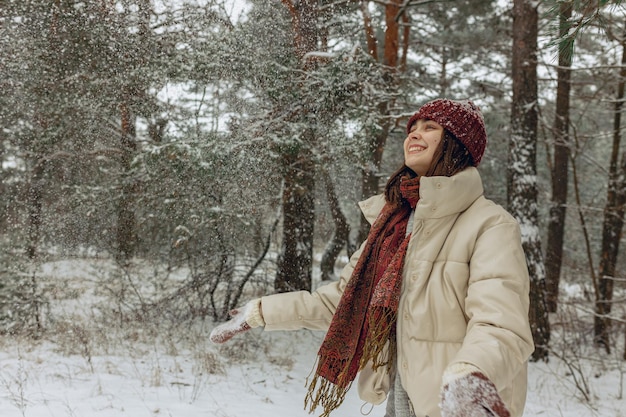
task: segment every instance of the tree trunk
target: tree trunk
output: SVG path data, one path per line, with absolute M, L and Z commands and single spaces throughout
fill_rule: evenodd
M 280 292 L 288 292 L 298 290 L 312 290 L 313 237 L 315 216 L 314 211 L 314 166 L 311 155 L 305 155 L 301 152 L 285 157 L 286 171 L 282 198 L 283 214 L 283 231 L 282 246 L 278 261 L 278 268 L 275 283 L 275 291 Z
M 278 267 L 274 285 L 277 292 L 285 292 L 297 290 L 311 290 L 312 282 L 314 215 L 315 165 L 311 148 L 316 136 L 314 128 L 310 127 L 303 131 L 298 151 L 283 155 L 284 168 L 282 204 L 283 208 L 283 228 L 282 245 L 278 261 Z M 297 58 L 303 63 L 304 73 L 314 65 L 313 61 L 305 59 L 305 54 L 316 50 L 319 37 L 317 26 L 317 0 L 305 0 L 297 2 L 290 0 L 283 0 L 283 4 L 288 8 L 292 18 L 292 28 Z
M 322 257 L 320 266 L 321 272 L 321 281 L 334 279 L 334 267 L 338 256 L 343 248 L 346 248 L 348 257 L 352 255 L 353 249 L 351 248 L 349 236 L 350 234 L 350 226 L 341 209 L 330 174 L 326 171 L 323 172 L 327 198 L 329 204 L 332 217 L 335 224 L 335 229 L 332 237 L 326 247 Z
M 533 360 L 547 359 L 550 331 L 545 302 L 545 274 L 542 257 L 537 208 L 536 154 L 537 140 L 537 50 L 538 14 L 536 2 L 528 0 L 514 0 L 513 11 L 513 36 L 512 69 L 513 93 L 511 116 L 511 137 L 509 149 L 509 167 L 507 174 L 508 207 L 520 224 L 522 232 L 522 242 L 525 253 L 530 276 L 530 320 L 536 349 L 533 354 Z
M 137 115 L 133 109 L 133 102 L 137 97 L 142 96 L 145 87 L 139 79 L 132 75 L 127 84 L 123 89 L 120 107 L 121 123 L 121 135 L 120 140 L 122 180 L 120 200 L 118 204 L 117 241 L 117 257 L 119 261 L 126 262 L 134 255 L 137 247 L 137 227 L 134 206 L 139 188 L 138 182 L 132 172 L 132 162 L 137 153 L 136 128 Z M 138 0 L 136 4 L 138 17 L 138 30 L 137 37 L 140 44 L 149 45 L 148 39 L 150 32 L 150 18 L 152 10 L 150 0 Z M 141 66 L 145 64 L 142 56 L 137 65 Z
M 131 164 L 137 149 L 136 138 L 135 117 L 131 112 L 126 101 L 121 103 L 121 136 L 120 140 L 122 177 L 121 194 L 118 204 L 117 239 L 117 256 L 119 261 L 124 262 L 128 261 L 133 255 L 136 247 L 136 223 L 133 205 L 137 186 L 131 174 Z
M 380 168 L 384 149 L 391 127 L 391 121 L 389 115 L 389 109 L 393 105 L 393 101 L 385 101 L 378 105 L 378 129 L 369 136 L 370 140 L 368 147 L 369 152 L 368 157 L 364 162 L 362 170 L 361 193 L 362 198 L 367 198 L 380 192 Z M 396 87 L 396 73 L 398 69 L 398 60 L 400 48 L 400 25 L 398 17 L 403 2 L 399 0 L 391 0 L 385 4 L 385 26 L 384 45 L 382 61 L 386 71 L 386 77 L 391 90 Z M 367 2 L 363 2 L 363 15 L 365 32 L 369 53 L 376 61 L 380 61 L 377 51 L 375 33 L 372 27 L 371 18 L 367 10 Z M 357 240 L 357 244 L 364 241 L 367 237 L 370 225 L 362 215 Z M 407 45 L 409 33 L 408 26 L 405 22 L 404 32 L 404 44 Z
M 391 128 L 391 122 L 389 116 L 389 107 L 391 103 L 385 102 L 378 105 L 378 109 L 379 123 L 377 123 L 377 132 L 367 136 L 370 138 L 368 159 L 362 169 L 361 193 L 362 199 L 366 199 L 380 192 L 379 186 L 380 170 L 385 144 Z M 366 240 L 371 226 L 362 214 L 357 241 L 357 245 Z
M 0 206 L 0 235 L 6 234 L 7 230 L 8 219 L 9 215 L 8 204 L 6 203 L 8 200 L 6 193 L 5 179 L 5 175 L 2 164 L 2 161 L 4 161 L 4 148 L 3 144 L 4 142 L 1 132 L 0 134 L 0 199 L 3 203 Z
M 626 184 L 626 154 L 622 155 L 621 168 L 618 164 L 621 138 L 621 115 L 623 104 L 626 75 L 626 30 L 622 39 L 622 63 L 615 106 L 613 133 L 613 143 L 609 168 L 607 198 L 604 215 L 602 234 L 602 244 L 599 271 L 599 292 L 595 307 L 596 313 L 594 324 L 594 331 L 595 341 L 598 346 L 603 346 L 610 354 L 610 332 L 611 322 L 610 317 L 614 283 L 620 240 L 623 227 L 626 198 L 626 192 L 624 188 Z
M 28 212 L 28 240 L 26 250 L 26 254 L 29 260 L 34 260 L 36 256 L 40 238 L 42 219 L 42 209 L 43 205 L 42 200 L 43 197 L 44 167 L 45 162 L 41 159 L 36 161 L 28 186 L 27 192 Z
M 570 143 L 568 130 L 569 126 L 570 84 L 571 66 L 573 50 L 573 40 L 564 42 L 559 49 L 559 59 L 556 106 L 556 112 L 554 124 L 554 158 L 551 171 L 552 181 L 552 197 L 548 227 L 548 237 L 545 266 L 546 272 L 546 304 L 549 312 L 555 312 L 557 308 L 563 249 L 564 231 L 568 188 L 569 148 Z M 560 6 L 559 23 L 559 36 L 562 40 L 568 33 L 570 25 L 568 21 L 572 14 L 572 3 L 563 2 Z
M 37 250 L 40 239 L 42 221 L 43 193 L 45 180 L 44 175 L 45 160 L 42 158 L 36 161 L 29 183 L 27 199 L 28 205 L 28 239 L 26 253 L 28 258 L 34 265 L 37 257 Z M 39 292 L 38 279 L 36 268 L 33 268 L 29 280 L 23 279 L 23 292 L 20 296 L 24 308 L 29 319 L 33 319 L 35 328 L 38 332 L 42 328 L 41 324 L 40 313 L 41 300 L 38 295 Z

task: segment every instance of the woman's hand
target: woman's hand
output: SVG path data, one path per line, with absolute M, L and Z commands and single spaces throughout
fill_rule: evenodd
M 209 337 L 210 341 L 217 344 L 221 344 L 226 342 L 236 335 L 249 330 L 252 328 L 262 326 L 265 324 L 261 314 L 260 299 L 249 301 L 245 306 L 234 309 L 229 312 L 231 319 L 223 324 L 219 325 L 212 330 Z
M 441 405 L 442 417 L 510 417 L 510 414 L 506 406 L 503 402 L 494 384 L 480 371 L 474 371 L 453 379 L 445 385 L 442 390 Z

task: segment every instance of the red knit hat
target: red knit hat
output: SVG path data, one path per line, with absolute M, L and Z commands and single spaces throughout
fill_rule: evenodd
M 412 126 L 418 119 L 426 119 L 433 120 L 438 123 L 457 138 L 468 150 L 476 166 L 478 166 L 484 153 L 487 141 L 486 131 L 482 114 L 479 108 L 475 104 L 468 100 L 462 101 L 455 101 L 447 99 L 436 99 L 425 104 L 410 118 L 407 124 L 407 134 L 409 133 Z

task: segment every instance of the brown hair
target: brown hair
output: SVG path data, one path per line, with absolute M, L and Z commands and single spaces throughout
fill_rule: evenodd
M 427 172 L 424 176 L 452 176 L 470 166 L 475 166 L 473 159 L 467 148 L 451 133 L 444 129 L 441 141 L 433 156 L 432 162 Z M 400 191 L 400 183 L 402 178 L 407 176 L 412 178 L 418 175 L 404 164 L 390 176 L 386 185 L 384 193 L 387 202 L 394 205 L 399 206 L 404 203 Z

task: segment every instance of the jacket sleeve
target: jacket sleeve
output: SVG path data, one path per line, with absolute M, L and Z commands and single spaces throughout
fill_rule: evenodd
M 352 255 L 348 264 L 343 268 L 339 280 L 320 287 L 315 292 L 300 291 L 276 294 L 262 297 L 261 302 L 261 307 L 265 325 L 265 330 L 269 331 L 278 330 L 294 330 L 304 328 L 315 330 L 327 330 L 346 285 L 350 278 L 364 247 L 365 241 L 358 250 Z
M 478 237 L 470 261 L 470 275 L 465 306 L 465 310 L 468 321 L 467 330 L 462 346 L 452 363 L 466 362 L 477 367 L 498 387 L 507 386 L 523 370 L 534 347 L 529 321 L 529 277 L 525 256 L 521 244 L 521 235 L 518 223 L 512 219 L 486 228 Z

